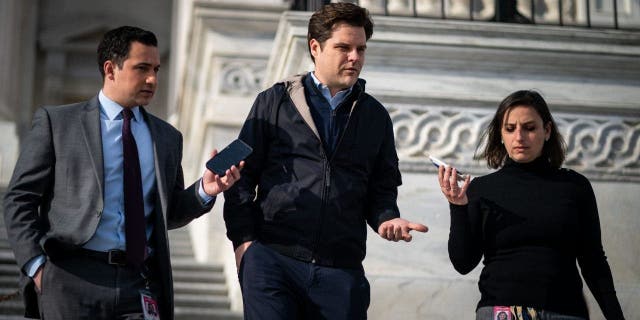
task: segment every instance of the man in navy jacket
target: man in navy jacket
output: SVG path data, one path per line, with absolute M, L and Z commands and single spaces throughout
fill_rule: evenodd
M 244 301 L 245 319 L 365 319 L 369 303 L 370 289 L 362 265 L 366 250 L 366 227 L 367 223 L 384 238 L 393 241 L 411 241 L 410 230 L 427 232 L 426 226 L 401 219 L 397 205 L 397 188 L 401 182 L 391 120 L 385 108 L 364 91 L 365 81 L 358 77 L 364 62 L 367 40 L 371 37 L 373 25 L 366 10 L 350 3 L 332 3 L 315 12 L 309 21 L 309 50 L 315 65 L 314 71 L 281 81 L 259 94 L 239 136 L 254 148 L 252 155 L 247 159 L 242 178 L 225 193 L 225 220 L 229 237 L 234 246 Z

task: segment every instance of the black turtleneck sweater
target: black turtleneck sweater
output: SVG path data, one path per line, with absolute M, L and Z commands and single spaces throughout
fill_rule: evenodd
M 582 291 L 582 282 L 576 266 L 576 259 L 580 267 L 581 273 L 607 319 L 623 319 L 621 308 L 617 299 L 610 270 L 602 247 L 598 212 L 594 194 L 588 179 L 572 170 L 553 168 L 545 161 L 540 158 L 530 163 L 521 164 L 508 159 L 503 168 L 491 174 L 473 179 L 467 192 L 469 203 L 463 206 L 451 205 L 451 226 L 448 246 L 450 259 L 458 272 L 465 274 L 475 268 L 484 254 L 484 266 L 479 281 L 481 297 L 478 307 L 519 305 L 588 318 L 588 313 Z

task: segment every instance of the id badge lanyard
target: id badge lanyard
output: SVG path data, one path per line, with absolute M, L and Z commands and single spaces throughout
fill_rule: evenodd
M 146 266 L 142 266 L 143 270 L 139 273 L 145 282 L 145 288 L 140 290 L 139 290 L 144 318 L 146 320 L 160 320 L 160 317 L 158 303 L 156 298 L 153 294 L 150 289 L 150 281 L 148 269 Z

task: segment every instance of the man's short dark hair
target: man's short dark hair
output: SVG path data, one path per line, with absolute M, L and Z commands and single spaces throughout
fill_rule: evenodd
M 97 59 L 99 70 L 103 78 L 105 75 L 103 67 L 105 62 L 109 60 L 113 61 L 119 68 L 122 68 L 124 62 L 128 57 L 132 41 L 133 42 L 139 42 L 145 45 L 157 47 L 157 39 L 154 33 L 137 27 L 127 26 L 121 26 L 105 33 L 97 49 Z
M 320 43 L 322 49 L 326 40 L 331 37 L 336 25 L 341 23 L 345 23 L 351 26 L 364 28 L 367 42 L 373 34 L 373 23 L 369 15 L 368 10 L 351 3 L 331 3 L 324 6 L 313 14 L 310 19 L 308 27 L 307 46 L 312 38 L 316 40 Z M 311 55 L 311 59 L 315 62 L 313 55 Z M 310 55 L 312 51 L 308 45 Z

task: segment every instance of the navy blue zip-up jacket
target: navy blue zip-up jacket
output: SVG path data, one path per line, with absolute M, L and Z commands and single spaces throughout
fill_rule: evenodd
M 327 155 L 306 100 L 303 80 L 306 75 L 298 75 L 278 83 L 258 95 L 238 137 L 253 147 L 253 152 L 246 160 L 241 179 L 225 193 L 224 216 L 228 237 L 236 247 L 246 241 L 257 240 L 283 254 L 301 260 L 334 267 L 360 268 L 366 252 L 366 223 L 376 231 L 381 223 L 400 216 L 397 204 L 397 188 L 401 182 L 392 124 L 389 114 L 380 103 L 364 91 L 364 80 L 359 79 L 342 107 L 350 114 L 331 155 Z

